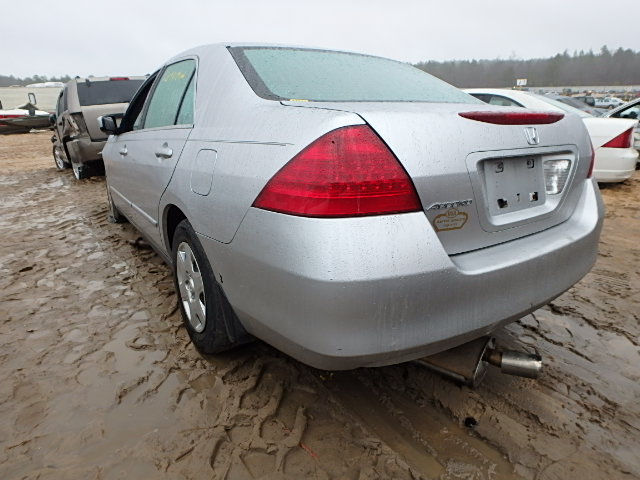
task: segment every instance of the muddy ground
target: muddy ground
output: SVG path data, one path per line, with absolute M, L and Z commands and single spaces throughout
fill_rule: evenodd
M 539 381 L 508 377 L 492 370 L 478 390 L 460 387 L 413 364 L 332 374 L 307 367 L 259 342 L 224 355 L 203 358 L 192 346 L 178 316 L 169 268 L 150 250 L 135 245 L 138 235 L 130 225 L 107 224 L 104 178 L 75 181 L 70 171 L 55 171 L 48 132 L 0 137 L 0 479 L 423 479 L 640 479 L 640 171 L 630 181 L 602 189 L 608 211 L 597 264 L 583 281 L 549 305 L 505 329 L 498 337 L 505 345 L 523 344 L 543 355 L 546 367 Z

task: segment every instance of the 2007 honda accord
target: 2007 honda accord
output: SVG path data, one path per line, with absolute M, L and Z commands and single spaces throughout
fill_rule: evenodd
M 118 127 L 114 116 L 101 117 L 101 127 L 111 134 L 103 152 L 111 220 L 130 220 L 174 268 L 176 289 L 185 326 L 198 350 L 215 354 L 255 336 L 309 365 L 329 370 L 399 363 L 448 349 L 483 335 L 530 312 L 562 293 L 587 273 L 595 261 L 603 213 L 602 203 L 591 173 L 594 153 L 581 118 L 557 113 L 490 106 L 405 63 L 367 55 L 297 47 L 235 44 L 197 47 L 170 60 L 142 85 Z

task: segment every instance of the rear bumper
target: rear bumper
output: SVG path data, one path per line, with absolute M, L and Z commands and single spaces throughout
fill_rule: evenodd
M 106 141 L 93 141 L 87 136 L 73 138 L 73 139 L 66 142 L 66 146 L 72 159 L 79 164 L 84 164 L 103 161 L 101 153 Z
M 633 148 L 599 148 L 596 152 L 596 156 L 593 174 L 597 181 L 602 183 L 621 182 L 631 177 L 635 171 L 638 158 L 638 151 Z
M 309 219 L 250 209 L 231 244 L 222 244 L 204 236 L 200 238 L 231 304 L 249 332 L 305 363 L 323 369 L 342 369 L 398 363 L 447 349 L 487 333 L 534 310 L 562 293 L 585 275 L 595 262 L 603 215 L 603 205 L 594 182 L 587 180 L 584 185 L 581 201 L 570 219 L 557 226 L 536 234 L 465 254 L 447 255 L 423 213 L 349 219 Z

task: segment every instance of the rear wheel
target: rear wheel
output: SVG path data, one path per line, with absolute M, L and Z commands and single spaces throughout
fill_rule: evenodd
M 53 148 L 53 156 L 56 167 L 59 170 L 63 170 L 72 167 L 63 151 L 59 148 L 54 145 Z
M 249 336 L 240 323 L 215 276 L 202 246 L 189 222 L 184 220 L 177 226 L 173 239 L 173 258 L 175 287 L 184 324 L 194 345 L 203 353 L 210 354 L 224 351 L 249 340 Z

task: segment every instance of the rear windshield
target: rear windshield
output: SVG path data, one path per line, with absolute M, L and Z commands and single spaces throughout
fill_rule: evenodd
M 274 100 L 297 100 L 327 102 L 363 101 L 474 103 L 481 102 L 456 88 L 408 64 L 378 57 L 341 52 L 307 49 L 271 47 L 229 47 L 230 51 L 243 74 L 256 94 L 264 98 Z
M 81 106 L 99 105 L 130 102 L 134 94 L 137 90 L 144 80 L 133 79 L 131 80 L 119 80 L 78 82 L 77 89 L 79 100 Z

